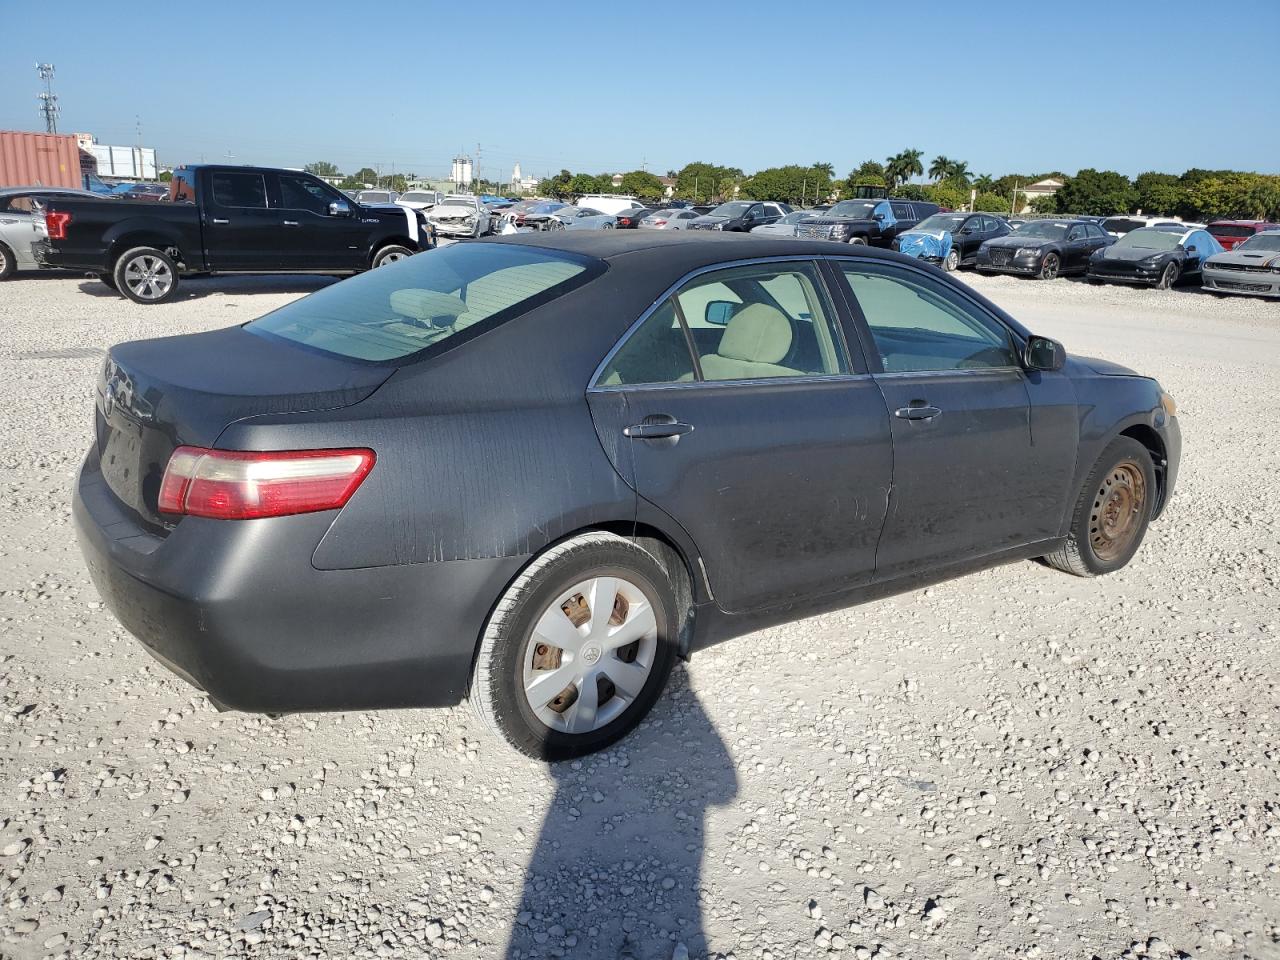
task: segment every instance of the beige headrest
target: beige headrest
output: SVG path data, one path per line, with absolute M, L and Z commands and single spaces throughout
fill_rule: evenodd
M 754 303 L 746 306 L 733 315 L 726 327 L 716 352 L 720 356 L 738 360 L 776 364 L 786 356 L 792 344 L 792 331 L 791 324 L 783 313 L 774 307 L 760 303 Z
M 467 305 L 457 296 L 427 289 L 407 288 L 393 291 L 390 295 L 390 307 L 398 315 L 423 321 L 442 316 L 459 317 L 467 312 Z

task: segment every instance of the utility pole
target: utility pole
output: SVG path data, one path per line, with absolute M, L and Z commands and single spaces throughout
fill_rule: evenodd
M 481 160 L 482 154 L 481 145 L 477 142 L 476 158 L 473 171 L 473 180 L 479 185 L 480 177 Z
M 51 134 L 57 134 L 57 117 L 60 111 L 58 104 L 58 97 L 52 91 L 51 82 L 55 72 L 55 65 L 48 63 L 36 63 L 37 72 L 45 87 L 45 91 L 36 98 L 41 101 L 40 110 L 44 116 L 46 124 L 46 131 Z

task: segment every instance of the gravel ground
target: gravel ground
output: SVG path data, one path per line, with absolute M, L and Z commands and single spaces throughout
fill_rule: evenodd
M 607 753 L 553 769 L 518 757 L 484 734 L 466 709 L 268 718 L 216 713 L 203 698 L 154 664 L 102 608 L 83 570 L 69 523 L 69 486 L 91 432 L 89 390 L 104 348 L 119 340 L 200 330 L 243 321 L 326 283 L 302 278 L 189 282 L 185 298 L 165 307 L 137 308 L 93 282 L 42 275 L 0 284 L 0 409 L 0 512 L 0 957 L 520 957 L 955 958 L 1280 957 L 1280 730 L 1277 485 L 1280 449 L 1268 410 L 1280 392 L 1280 303 L 965 275 L 1036 331 L 1159 377 L 1180 404 L 1185 450 L 1178 492 L 1133 564 L 1112 577 L 1087 582 L 1026 562 L 732 641 L 695 657 L 638 732 Z

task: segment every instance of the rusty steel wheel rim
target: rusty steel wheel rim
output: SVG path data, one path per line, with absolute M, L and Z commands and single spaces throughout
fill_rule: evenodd
M 1147 484 L 1140 466 L 1135 460 L 1124 460 L 1114 466 L 1101 481 L 1092 506 L 1090 525 L 1090 543 L 1095 556 L 1101 561 L 1109 562 L 1121 557 L 1132 544 L 1140 530 L 1147 500 Z

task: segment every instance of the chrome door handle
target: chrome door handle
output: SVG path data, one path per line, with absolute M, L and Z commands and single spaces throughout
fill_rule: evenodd
M 283 223 L 284 226 L 298 226 L 300 222 L 296 221 L 285 220 Z
M 897 417 L 904 419 L 916 421 L 928 421 L 940 416 L 942 412 L 940 408 L 922 403 L 914 404 L 898 409 L 894 412 Z
M 224 225 L 230 222 L 228 219 L 218 218 L 213 218 L 212 223 L 216 225 Z
M 676 438 L 692 432 L 694 428 L 691 424 L 672 420 L 653 422 L 644 422 L 626 427 L 623 431 L 625 437 L 636 439 L 653 439 Z

